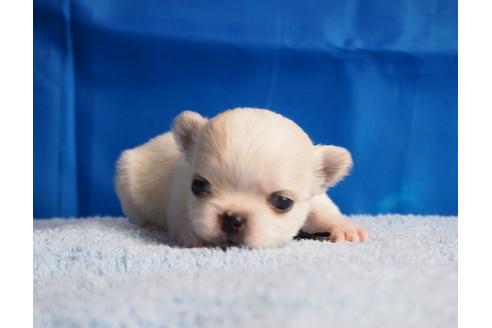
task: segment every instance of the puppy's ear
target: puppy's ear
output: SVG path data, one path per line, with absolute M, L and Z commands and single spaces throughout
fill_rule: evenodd
M 344 148 L 330 145 L 317 145 L 315 148 L 315 179 L 313 189 L 313 194 L 323 193 L 328 188 L 333 186 L 349 173 L 352 166 L 352 158 L 350 152 Z
M 176 117 L 173 124 L 172 131 L 174 137 L 178 145 L 182 151 L 187 157 L 188 160 L 190 158 L 190 154 L 196 141 L 197 136 L 200 130 L 206 123 L 207 119 L 203 117 L 199 114 L 195 112 L 189 111 L 184 111 Z

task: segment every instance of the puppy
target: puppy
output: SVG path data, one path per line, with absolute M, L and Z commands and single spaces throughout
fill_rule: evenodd
M 268 110 L 247 108 L 237 108 L 225 112 L 209 120 L 194 112 L 188 111 L 182 112 L 175 120 L 171 131 L 155 137 L 143 145 L 123 152 L 117 163 L 116 189 L 124 212 L 131 222 L 139 225 L 156 224 L 168 230 L 172 239 L 185 247 L 242 245 L 252 248 L 274 247 L 292 239 L 301 229 L 307 233 L 329 232 L 331 241 L 364 241 L 368 236 L 362 227 L 344 218 L 337 207 L 324 192 L 349 173 L 352 163 L 351 155 L 346 149 L 334 146 L 314 145 L 304 131 L 291 120 Z

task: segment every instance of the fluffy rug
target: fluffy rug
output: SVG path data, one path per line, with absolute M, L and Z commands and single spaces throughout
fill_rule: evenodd
M 362 244 L 334 243 L 310 240 L 293 241 L 277 249 L 251 250 L 242 248 L 218 249 L 183 249 L 171 245 L 163 232 L 142 230 L 123 219 L 103 218 L 34 221 L 34 327 L 60 326 L 133 327 L 358 327 L 452 327 L 457 325 L 457 217 L 387 215 L 383 216 L 355 216 L 351 218 L 367 227 L 370 240 Z

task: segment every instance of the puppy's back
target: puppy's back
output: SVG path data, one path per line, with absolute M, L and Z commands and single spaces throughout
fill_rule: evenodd
M 122 208 L 125 214 L 132 223 L 142 225 L 148 223 L 157 224 L 166 228 L 165 219 L 165 210 L 169 196 L 169 191 L 176 164 L 182 155 L 171 133 L 165 133 L 150 140 L 146 143 L 140 146 L 124 151 L 117 162 L 115 182 L 116 186 L 116 191 L 122 205 Z

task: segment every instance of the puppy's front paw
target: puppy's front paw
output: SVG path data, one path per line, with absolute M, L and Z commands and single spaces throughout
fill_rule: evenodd
M 352 242 L 358 242 L 367 241 L 368 237 L 367 233 L 364 228 L 356 223 L 344 220 L 331 225 L 328 227 L 328 231 L 330 234 L 329 240 L 335 242 L 347 241 Z

